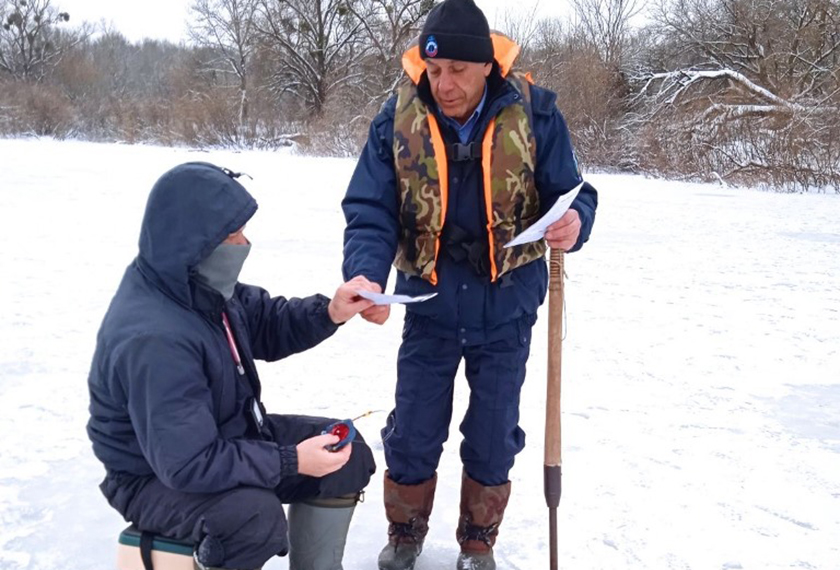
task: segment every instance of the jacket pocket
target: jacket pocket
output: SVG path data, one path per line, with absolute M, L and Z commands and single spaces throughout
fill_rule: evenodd
M 513 271 L 512 278 L 517 298 L 519 299 L 521 309 L 527 314 L 535 314 L 546 298 L 548 274 L 545 259 L 538 259 Z

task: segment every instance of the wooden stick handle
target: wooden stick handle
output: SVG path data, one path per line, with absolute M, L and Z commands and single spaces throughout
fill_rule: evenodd
M 563 328 L 564 282 L 564 255 L 562 251 L 552 247 L 550 257 L 549 306 L 548 335 L 548 363 L 546 409 L 545 448 L 545 465 L 549 467 L 560 466 L 562 462 L 561 441 L 561 375 Z

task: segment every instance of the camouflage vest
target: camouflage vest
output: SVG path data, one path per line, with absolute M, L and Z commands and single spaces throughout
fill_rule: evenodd
M 483 138 L 481 156 L 484 181 L 484 191 L 490 258 L 491 281 L 512 270 L 544 256 L 547 247 L 543 240 L 510 248 L 502 247 L 538 219 L 540 211 L 538 194 L 535 183 L 536 143 L 531 127 L 530 88 L 525 75 L 513 73 L 506 77 L 521 95 L 516 102 L 506 107 L 491 121 Z M 419 97 L 415 84 L 406 84 L 399 90 L 394 122 L 394 153 L 399 192 L 401 234 L 394 266 L 408 275 L 419 276 L 437 285 L 436 265 L 448 202 L 448 174 L 447 151 L 436 119 Z

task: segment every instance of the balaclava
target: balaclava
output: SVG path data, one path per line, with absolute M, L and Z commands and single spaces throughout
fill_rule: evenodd
M 224 297 L 226 301 L 231 299 L 242 268 L 251 248 L 251 244 L 242 245 L 222 243 L 195 267 L 195 276 L 196 280 L 219 292 Z

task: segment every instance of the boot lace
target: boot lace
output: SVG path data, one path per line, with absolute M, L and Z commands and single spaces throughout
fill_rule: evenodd
M 415 516 L 406 523 L 400 523 L 394 522 L 390 523 L 388 531 L 389 536 L 392 540 L 395 550 L 396 550 L 399 544 L 409 542 L 416 544 L 420 544 L 421 540 L 419 531 L 416 527 L 417 519 Z
M 486 527 L 482 527 L 474 525 L 468 520 L 464 524 L 459 535 L 458 540 L 459 544 L 463 544 L 467 541 L 475 541 L 482 542 L 492 548 L 493 544 L 492 539 L 498 534 L 499 522 Z

